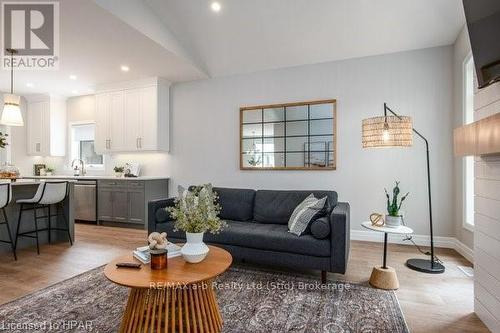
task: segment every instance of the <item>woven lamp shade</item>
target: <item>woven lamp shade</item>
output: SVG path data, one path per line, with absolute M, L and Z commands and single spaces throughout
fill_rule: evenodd
M 399 117 L 393 116 L 382 116 L 365 119 L 362 122 L 362 142 L 363 148 L 386 147 L 408 147 L 413 145 L 413 134 L 412 121 L 411 117 L 403 116 Z

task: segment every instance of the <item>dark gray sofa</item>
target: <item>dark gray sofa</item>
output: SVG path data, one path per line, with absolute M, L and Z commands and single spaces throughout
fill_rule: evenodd
M 227 221 L 228 226 L 216 235 L 205 233 L 204 242 L 224 248 L 230 252 L 236 260 L 241 260 L 275 266 L 322 270 L 322 281 L 326 279 L 326 272 L 345 273 L 349 254 L 350 239 L 349 232 L 349 220 L 350 208 L 348 203 L 337 202 L 337 193 L 333 191 L 288 191 L 260 190 L 225 188 L 213 188 L 218 194 L 222 209 L 219 217 Z M 312 193 L 318 198 L 328 197 L 322 217 L 313 223 L 307 233 L 299 237 L 288 232 L 288 221 L 295 207 Z M 185 242 L 185 233 L 181 231 L 174 231 L 174 224 L 169 215 L 164 208 L 174 204 L 174 198 L 149 201 L 149 212 L 148 231 L 167 231 L 169 241 L 178 242 Z

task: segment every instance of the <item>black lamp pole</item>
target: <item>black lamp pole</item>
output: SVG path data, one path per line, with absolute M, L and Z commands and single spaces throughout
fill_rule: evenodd
M 411 269 L 426 273 L 431 273 L 436 274 L 445 272 L 445 268 L 441 263 L 436 262 L 434 254 L 433 229 L 432 209 L 431 190 L 430 172 L 429 153 L 429 144 L 427 139 L 423 135 L 413 128 L 412 127 L 413 132 L 419 136 L 420 138 L 424 140 L 426 147 L 427 176 L 428 195 L 429 215 L 430 228 L 431 256 L 431 260 L 425 259 L 408 259 L 406 263 L 407 267 L 411 268 Z M 393 115 L 401 119 L 401 117 L 389 108 L 385 102 L 384 104 L 384 115 L 387 116 L 387 112 L 389 112 Z

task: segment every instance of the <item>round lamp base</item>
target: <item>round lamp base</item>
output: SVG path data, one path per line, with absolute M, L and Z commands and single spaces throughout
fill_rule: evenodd
M 445 269 L 445 267 L 441 264 L 436 262 L 432 263 L 431 260 L 425 259 L 409 259 L 406 263 L 407 267 L 411 269 L 425 273 L 436 274 L 444 273 Z
M 399 288 L 399 282 L 394 268 L 388 266 L 384 268 L 379 266 L 373 268 L 371 276 L 369 281 L 370 285 L 376 288 L 380 289 L 391 290 L 395 290 Z

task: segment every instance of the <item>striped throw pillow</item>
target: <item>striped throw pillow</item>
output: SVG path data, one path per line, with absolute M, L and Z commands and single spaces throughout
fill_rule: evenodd
M 320 199 L 315 198 L 313 194 L 311 194 L 295 208 L 289 220 L 288 225 L 289 232 L 290 232 L 298 236 L 300 236 L 304 233 L 312 219 L 322 210 L 326 203 L 327 197 L 324 197 Z

